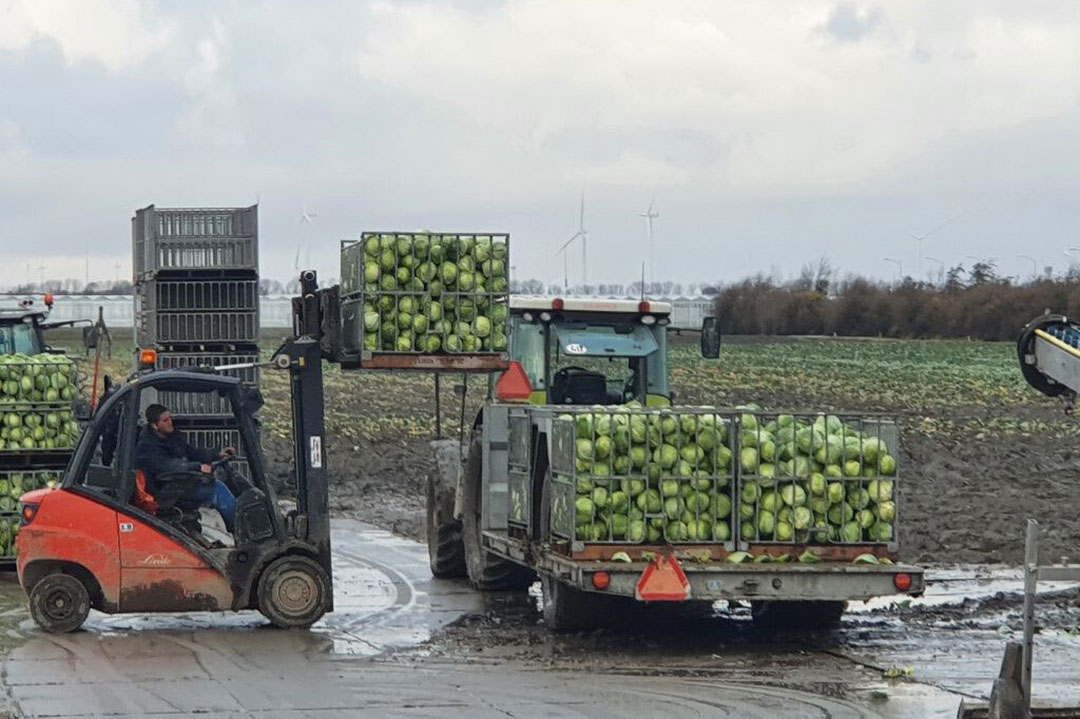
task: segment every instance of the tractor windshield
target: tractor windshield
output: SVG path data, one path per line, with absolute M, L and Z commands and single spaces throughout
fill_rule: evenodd
M 36 354 L 42 351 L 35 328 L 29 324 L 22 321 L 0 324 L 0 355 L 6 355 L 19 353 L 28 354 Z
M 511 350 L 514 359 L 521 362 L 536 391 L 547 393 L 546 402 L 553 404 L 619 404 L 635 399 L 645 402 L 651 397 L 667 398 L 669 394 L 666 363 L 666 338 L 663 327 L 642 325 L 635 316 L 622 320 L 600 316 L 593 319 L 584 317 L 582 321 L 556 320 L 550 323 L 528 322 L 516 317 L 512 327 Z

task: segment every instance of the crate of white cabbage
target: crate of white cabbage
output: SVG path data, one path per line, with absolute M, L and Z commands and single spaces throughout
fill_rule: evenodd
M 634 402 L 623 406 L 582 408 L 560 413 L 552 422 L 551 493 L 551 532 L 555 537 L 587 543 L 633 544 L 720 544 L 730 546 L 734 538 L 732 526 L 734 470 L 731 419 L 713 408 L 647 409 Z
M 15 558 L 15 541 L 20 525 L 18 511 L 18 499 L 27 492 L 42 488 L 59 486 L 60 470 L 45 470 L 41 471 L 0 472 L 0 560 Z
M 899 431 L 895 418 L 875 415 L 847 415 L 763 412 L 753 409 L 737 414 L 738 440 L 738 516 L 740 548 L 756 545 L 884 545 L 894 551 L 898 546 L 897 520 Z
M 345 345 L 348 350 L 384 354 L 500 354 L 507 350 L 509 274 L 509 234 L 492 233 L 364 232 L 359 241 L 345 241 L 341 248 L 341 290 Z
M 64 449 L 73 447 L 81 431 L 71 411 L 74 402 L 80 398 L 78 386 L 79 378 L 75 363 L 69 358 L 50 354 L 34 355 L 0 355 L 0 452 Z

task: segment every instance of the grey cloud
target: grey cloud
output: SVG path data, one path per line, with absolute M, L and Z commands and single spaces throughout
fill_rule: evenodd
M 861 7 L 851 2 L 843 2 L 836 5 L 832 10 L 824 27 L 828 34 L 839 42 L 858 42 L 873 32 L 882 22 L 883 14 L 879 7 Z

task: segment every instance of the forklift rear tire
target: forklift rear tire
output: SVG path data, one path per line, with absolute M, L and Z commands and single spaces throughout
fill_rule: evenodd
M 754 624 L 767 628 L 788 629 L 823 630 L 839 628 L 846 605 L 845 601 L 755 601 L 750 603 Z
M 433 576 L 440 579 L 452 579 L 465 578 L 467 574 L 462 526 L 462 522 L 453 517 L 454 494 L 441 480 L 436 470 L 428 475 L 426 503 L 426 534 L 429 556 L 430 569 Z
M 91 604 L 87 589 L 79 579 L 67 574 L 56 573 L 45 576 L 34 585 L 29 597 L 30 612 L 35 622 L 45 631 L 51 633 L 70 633 L 80 628 L 88 616 Z
M 531 569 L 489 552 L 483 547 L 482 532 L 482 453 L 481 440 L 477 435 L 470 444 L 464 477 L 463 508 L 463 529 L 464 549 L 468 578 L 477 589 L 487 591 L 526 589 L 536 580 L 536 573 Z
M 258 610 L 276 626 L 283 629 L 309 627 L 324 615 L 330 598 L 331 584 L 328 573 L 314 560 L 301 556 L 285 556 L 274 561 L 263 571 L 258 584 Z

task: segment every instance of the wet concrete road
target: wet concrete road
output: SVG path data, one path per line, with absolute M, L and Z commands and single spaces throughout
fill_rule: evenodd
M 449 711 L 463 717 L 743 717 L 751 719 L 811 717 L 907 719 L 955 716 L 961 696 L 987 693 L 1005 641 L 994 618 L 974 626 L 899 626 L 895 620 L 875 614 L 852 614 L 828 642 L 761 645 L 754 640 L 726 642 L 723 648 L 704 647 L 674 660 L 658 649 L 666 661 L 650 662 L 650 650 L 638 648 L 614 660 L 591 663 L 587 654 L 557 661 L 511 659 L 490 648 L 466 655 L 438 652 L 438 630 L 464 615 L 497 611 L 462 583 L 431 581 L 424 547 L 355 522 L 334 522 L 336 610 L 311 631 L 275 631 L 257 613 L 111 617 L 94 613 L 83 632 L 60 636 L 42 635 L 29 622 L 16 587 L 0 589 L 0 639 L 8 650 L 1 675 L 9 713 L 18 716 L 83 717 L 87 716 L 336 717 L 445 717 Z M 1036 675 L 1039 696 L 1080 699 L 1080 642 L 1063 633 L 1040 638 Z M 882 678 L 882 669 L 905 666 L 916 668 L 915 678 L 898 682 Z M 971 592 L 962 573 L 954 584 L 942 583 L 939 594 Z M 1014 585 L 1007 576 L 981 586 L 983 592 Z

